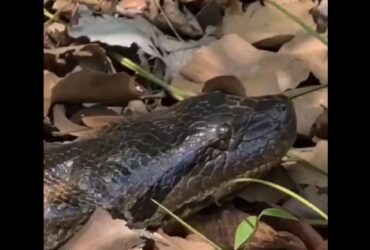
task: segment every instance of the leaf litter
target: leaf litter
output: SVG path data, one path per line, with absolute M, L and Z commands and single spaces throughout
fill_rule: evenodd
M 44 25 L 44 137 L 45 147 L 55 147 L 76 140 L 84 140 L 104 134 L 104 128 L 129 116 L 165 108 L 175 101 L 163 89 L 118 63 L 109 53 L 113 51 L 133 60 L 148 71 L 181 90 L 194 95 L 209 91 L 220 90 L 240 96 L 253 96 L 283 93 L 289 94 L 309 91 L 318 86 L 305 86 L 312 75 L 318 80 L 314 85 L 327 86 L 327 47 L 267 2 L 263 5 L 258 1 L 220 0 L 216 1 L 200 0 L 134 0 L 109 1 L 87 0 L 82 1 L 50 0 L 43 6 L 56 17 Z M 298 119 L 298 133 L 310 139 L 315 146 L 292 148 L 278 171 L 265 177 L 283 185 L 307 198 L 323 210 L 327 210 L 327 89 L 323 88 L 293 99 Z M 81 231 L 61 249 L 142 249 L 151 245 L 137 233 L 126 227 L 123 220 L 113 220 L 106 211 L 99 208 Z M 317 227 L 303 222 L 274 221 L 269 219 L 261 223 L 251 243 L 244 249 L 327 249 L 327 238 L 316 231 Z M 240 208 L 230 205 L 232 198 L 208 216 L 197 213 L 186 221 L 225 249 L 232 249 L 236 227 L 249 215 L 257 215 L 256 212 L 245 213 Z M 252 183 L 240 191 L 237 196 L 252 205 L 262 203 L 272 207 L 282 207 L 305 221 L 317 219 L 313 213 L 297 202 L 274 190 Z M 321 33 L 327 36 L 327 1 L 295 0 L 275 0 L 284 8 Z M 156 232 L 148 232 L 154 242 L 151 249 L 213 249 L 210 245 L 192 233 L 175 234 L 176 230 L 164 231 L 160 229 Z M 244 10 L 241 2 L 251 2 Z

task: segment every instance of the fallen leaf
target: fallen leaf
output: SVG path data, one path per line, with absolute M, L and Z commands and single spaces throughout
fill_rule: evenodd
M 74 12 L 74 11 L 77 6 L 77 4 L 82 4 L 92 9 L 101 13 L 111 14 L 114 13 L 116 3 L 113 2 L 115 1 L 99 0 L 78 0 L 78 2 L 72 2 L 69 0 L 56 0 L 53 6 L 53 8 L 61 12 L 67 13 L 71 13 Z
M 292 220 L 287 220 L 278 218 L 268 217 L 264 217 L 263 220 L 270 225 L 276 230 L 280 231 L 284 231 L 292 233 L 300 238 L 304 243 L 307 247 L 308 250 L 316 250 L 326 242 L 321 235 L 311 226 L 302 220 L 298 221 Z
M 316 38 L 311 35 L 303 31 L 298 33 L 292 40 L 284 44 L 280 49 L 278 53 L 282 55 L 290 55 L 300 60 L 319 80 L 321 84 L 327 84 L 328 80 L 328 47 Z
M 108 105 L 121 105 L 126 103 L 131 100 L 138 99 L 144 92 L 144 88 L 135 81 L 133 77 L 124 72 L 113 74 L 107 74 L 86 70 L 82 70 L 77 72 L 69 74 L 54 87 L 52 93 L 52 103 L 96 103 Z
M 295 88 L 303 81 L 308 78 L 310 72 L 300 60 L 291 56 L 259 50 L 235 34 L 232 34 L 224 36 L 220 39 L 197 51 L 192 59 L 181 69 L 181 74 L 190 81 L 199 82 L 203 83 L 217 76 L 233 75 L 239 79 L 243 84 L 246 90 L 247 96 L 256 96 L 280 93 L 289 88 Z
M 328 21 L 328 1 L 326 0 L 321 0 L 318 5 L 311 10 L 311 13 L 316 24 L 316 31 L 319 33 L 323 33 L 327 31 Z
M 160 54 L 155 45 L 158 36 L 163 34 L 155 28 L 152 24 L 142 17 L 138 16 L 134 18 L 126 18 L 122 17 L 118 18 L 108 15 L 103 15 L 99 17 L 94 16 L 92 12 L 85 9 L 81 9 L 80 12 L 81 17 L 78 20 L 78 24 L 72 25 L 69 31 L 69 35 L 74 38 L 85 37 L 89 38 L 90 41 L 98 41 L 112 46 L 131 47 L 132 44 L 137 44 L 140 49 L 151 56 L 160 57 Z
M 45 27 L 44 31 L 46 36 L 52 41 L 46 45 L 50 49 L 57 47 L 66 46 L 68 46 L 72 41 L 72 40 L 68 35 L 67 29 L 66 25 L 58 22 L 54 22 L 49 25 Z
M 86 130 L 87 128 L 88 127 L 82 126 L 81 126 L 70 121 L 66 116 L 66 110 L 64 106 L 62 105 L 56 104 L 58 105 L 54 105 L 53 110 L 53 123 L 61 132 L 68 131 L 75 131 Z
M 161 241 L 155 241 L 154 249 L 159 250 L 187 250 L 191 249 L 208 250 L 213 250 L 214 248 L 210 245 L 204 242 L 199 241 L 199 240 L 185 239 L 180 237 L 170 236 L 161 231 L 158 231 L 162 238 Z
M 62 77 L 69 73 L 78 66 L 81 68 L 109 74 L 115 73 L 111 60 L 107 56 L 105 50 L 97 44 L 86 44 L 84 45 L 61 47 L 53 49 L 44 49 L 44 68 Z
M 109 213 L 101 208 L 97 208 L 90 218 L 86 225 L 67 243 L 59 250 L 137 250 L 142 249 L 145 243 L 138 234 L 127 227 L 125 221 L 116 219 L 117 220 L 112 219 Z
M 86 117 L 97 116 L 117 116 L 121 113 L 117 113 L 113 110 L 103 105 L 99 104 L 95 104 L 92 106 L 86 107 L 86 103 L 81 104 L 76 104 L 76 110 L 70 110 L 69 117 L 69 119 L 73 122 L 77 124 L 83 124 L 82 118 Z
M 221 28 L 222 34 L 237 34 L 250 43 L 255 43 L 270 38 L 283 35 L 294 35 L 303 29 L 288 17 L 269 4 L 262 5 L 258 2 L 254 2 L 249 5 L 245 13 L 239 14 L 234 11 L 227 10 L 225 14 Z M 275 0 L 273 1 L 279 4 L 285 9 L 296 16 L 306 24 L 310 26 L 315 26 L 309 11 L 316 5 L 312 0 Z
M 51 102 L 52 90 L 58 83 L 60 80 L 60 78 L 58 77 L 53 73 L 46 70 L 44 70 L 44 111 L 44 115 L 45 117 L 48 113 L 51 106 Z
M 82 122 L 87 126 L 91 128 L 97 128 L 109 125 L 110 124 L 119 122 L 122 118 L 122 116 L 88 116 L 82 118 Z
M 220 76 L 213 78 L 205 82 L 202 92 L 210 92 L 218 90 L 229 94 L 244 97 L 246 96 L 246 91 L 242 83 L 234 76 Z
M 194 15 L 188 10 L 186 6 L 182 4 L 177 0 L 164 0 L 160 1 L 158 0 L 154 0 L 150 2 L 149 9 L 150 13 L 146 16 L 152 21 L 154 25 L 165 31 L 169 32 L 173 31 L 169 24 L 169 22 L 179 35 L 186 36 L 192 38 L 199 38 L 204 34 L 203 30 Z
M 323 110 L 322 114 L 320 114 L 314 123 L 311 128 L 310 135 L 311 137 L 315 137 L 315 136 L 321 139 L 327 140 L 328 138 L 328 111 L 325 106 L 324 108 L 323 106 Z
M 322 112 L 322 106 L 328 107 L 328 96 L 327 87 L 298 97 L 293 99 L 293 102 L 295 109 L 297 117 L 297 132 L 304 135 L 309 136 L 312 125 L 314 124 L 317 118 Z M 294 93 L 309 91 L 317 86 L 307 86 L 309 87 L 298 88 L 293 91 L 289 91 L 289 96 L 297 94 Z

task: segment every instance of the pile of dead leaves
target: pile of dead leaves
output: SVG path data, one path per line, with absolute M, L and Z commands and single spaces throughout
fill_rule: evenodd
M 165 108 L 177 101 L 166 90 L 121 64 L 111 55 L 116 54 L 129 59 L 151 74 L 189 95 L 196 95 L 203 91 L 222 90 L 236 95 L 253 96 L 283 93 L 297 96 L 314 88 L 327 85 L 327 46 L 307 32 L 267 1 L 264 5 L 257 1 L 213 0 L 45 0 L 44 5 L 45 21 L 44 34 L 44 139 L 46 147 L 99 136 L 109 124 L 118 122 L 123 117 Z M 214 209 L 205 216 L 200 213 L 186 221 L 224 249 L 232 249 L 236 227 L 249 214 L 256 214 L 265 207 L 281 207 L 301 218 L 300 223 L 275 219 L 262 222 L 248 249 L 270 249 L 313 250 L 326 249 L 326 226 L 311 226 L 318 217 L 299 203 L 276 191 L 256 185 L 250 185 L 225 207 Z M 294 99 L 298 122 L 299 137 L 281 168 L 270 174 L 266 178 L 287 187 L 305 197 L 323 210 L 327 211 L 327 88 L 322 88 Z M 113 220 L 104 210 L 97 210 L 84 229 L 69 242 L 62 249 L 142 249 L 150 244 L 125 226 L 125 221 Z M 274 0 L 282 7 L 319 32 L 324 38 L 327 34 L 327 1 L 297 0 Z M 173 237 L 171 231 L 152 233 L 154 249 L 212 249 L 212 247 L 195 235 L 186 233 Z

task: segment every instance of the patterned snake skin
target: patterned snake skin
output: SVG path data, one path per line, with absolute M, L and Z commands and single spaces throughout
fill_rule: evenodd
M 266 171 L 279 162 L 293 144 L 296 134 L 296 117 L 292 102 L 286 97 L 281 95 L 250 98 L 242 98 L 218 92 L 213 92 L 187 99 L 167 109 L 139 116 L 125 118 L 122 122 L 113 126 L 110 131 L 98 138 L 68 144 L 44 151 L 44 249 L 56 249 L 73 236 L 87 221 L 97 205 L 109 211 L 113 217 L 125 219 L 133 227 L 155 226 L 160 224 L 165 215 L 150 199 L 156 200 L 172 211 L 181 216 L 185 216 L 206 204 L 220 192 L 226 182 L 238 177 L 253 176 Z

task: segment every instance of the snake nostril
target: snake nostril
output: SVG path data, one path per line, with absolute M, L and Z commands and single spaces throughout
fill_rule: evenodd
M 275 107 L 279 110 L 277 111 L 284 112 L 287 110 L 287 106 L 284 104 L 279 104 Z

